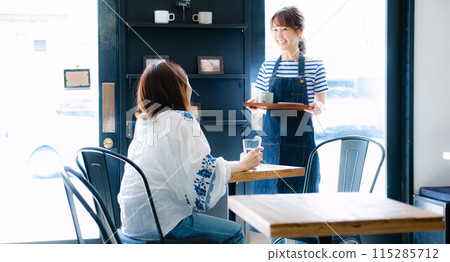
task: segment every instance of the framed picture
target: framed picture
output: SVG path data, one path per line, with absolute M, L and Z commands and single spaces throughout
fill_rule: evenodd
M 199 56 L 197 57 L 198 61 L 198 73 L 201 74 L 224 74 L 223 63 L 223 57 L 221 56 Z
M 65 70 L 64 71 L 64 85 L 65 89 L 90 89 L 90 70 L 88 69 L 67 69 Z
M 201 120 L 201 110 L 200 103 L 191 103 L 190 107 L 189 108 L 189 113 L 195 117 L 198 122 L 202 121 Z
M 148 67 L 149 65 L 153 65 L 162 62 L 169 61 L 169 56 L 167 55 L 145 55 L 144 58 L 144 65 L 143 63 L 144 69 Z

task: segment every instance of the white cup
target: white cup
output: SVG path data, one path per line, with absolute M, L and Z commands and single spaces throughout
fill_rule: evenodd
M 198 12 L 198 14 L 194 14 L 192 17 L 192 19 L 194 22 L 198 22 L 200 24 L 212 24 L 212 12 L 206 11 L 201 11 L 203 12 Z
M 169 13 L 169 11 L 165 10 L 155 10 L 154 13 L 154 19 L 155 23 L 169 23 L 169 21 L 174 21 L 175 19 L 175 14 L 173 13 Z
M 258 98 L 258 103 L 273 103 L 274 95 L 272 92 L 260 92 Z

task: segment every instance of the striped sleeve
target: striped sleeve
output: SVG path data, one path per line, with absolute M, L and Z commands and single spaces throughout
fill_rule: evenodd
M 321 60 L 318 64 L 317 69 L 316 67 L 314 86 L 314 93 L 320 93 L 328 91 L 328 86 L 327 81 L 325 68 Z
M 255 87 L 260 90 L 264 91 L 268 91 L 269 89 L 269 85 L 270 75 L 267 74 L 266 66 L 266 62 L 265 62 L 261 65 L 260 70 L 257 79 Z

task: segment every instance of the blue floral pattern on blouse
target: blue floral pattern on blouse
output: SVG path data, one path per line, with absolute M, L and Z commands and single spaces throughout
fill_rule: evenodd
M 210 197 L 210 193 L 213 189 L 213 183 L 215 179 L 216 175 L 216 168 L 215 163 L 216 159 L 209 154 L 203 157 L 202 164 L 202 169 L 198 170 L 197 175 L 194 181 L 194 189 L 197 195 L 195 201 L 194 210 L 201 212 L 207 211 L 209 208 Z
M 189 112 L 185 111 L 175 111 L 178 113 L 185 119 L 189 120 L 193 120 L 194 118 Z

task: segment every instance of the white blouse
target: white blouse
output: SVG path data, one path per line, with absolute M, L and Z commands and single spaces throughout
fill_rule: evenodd
M 203 212 L 213 207 L 221 197 L 225 194 L 231 172 L 229 163 L 221 157 L 215 158 L 210 155 L 210 147 L 201 129 L 199 124 L 189 112 L 168 110 L 146 120 L 140 119 L 136 121 L 134 138 L 130 145 L 127 156 L 142 169 L 148 181 L 159 220 L 164 235 L 171 231 L 181 220 L 191 215 L 193 210 Z M 136 171 L 130 166 L 126 164 L 118 199 L 121 210 L 122 231 L 128 236 L 143 239 L 158 239 L 158 234 L 142 180 Z

